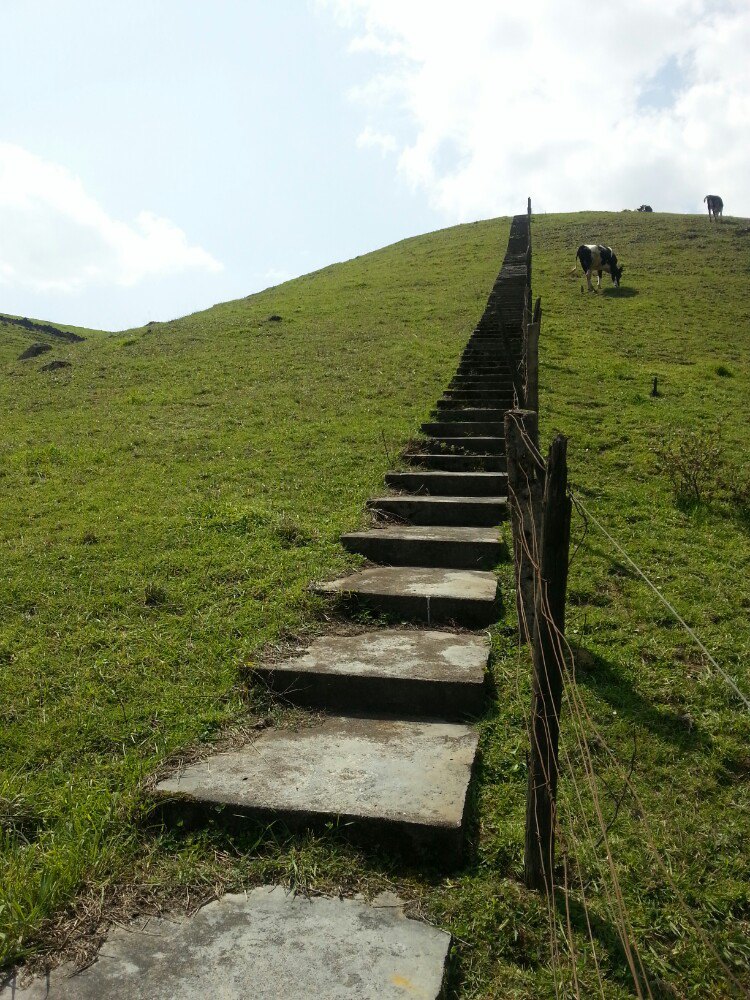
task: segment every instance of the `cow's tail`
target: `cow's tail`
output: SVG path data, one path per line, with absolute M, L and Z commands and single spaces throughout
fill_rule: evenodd
M 707 202 L 708 196 L 705 196 L 703 200 L 705 204 Z

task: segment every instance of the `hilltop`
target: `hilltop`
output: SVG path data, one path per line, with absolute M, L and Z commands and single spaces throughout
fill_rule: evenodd
M 498 705 L 484 721 L 475 857 L 451 883 L 422 878 L 327 839 L 228 840 L 213 832 L 179 839 L 148 829 L 142 783 L 166 756 L 231 724 L 276 716 L 260 693 L 244 699 L 238 667 L 305 630 L 320 628 L 323 605 L 306 589 L 311 580 L 333 576 L 350 562 L 338 545 L 338 534 L 364 522 L 363 504 L 444 388 L 485 302 L 507 243 L 508 220 L 491 220 L 414 238 L 257 294 L 173 321 L 115 334 L 60 327 L 86 339 L 74 342 L 0 320 L 0 397 L 5 431 L 0 448 L 0 531 L 4 556 L 0 626 L 0 823 L 0 953 L 9 962 L 47 944 L 66 905 L 112 895 L 152 896 L 171 902 L 273 878 L 312 890 L 340 886 L 367 891 L 394 885 L 460 938 L 454 985 L 463 996 L 554 996 L 548 961 L 546 911 L 520 890 L 528 671 L 513 649 L 512 600 L 495 634 Z M 580 212 L 533 219 L 533 292 L 542 296 L 541 423 L 544 442 L 558 429 L 570 435 L 571 476 L 578 493 L 678 607 L 715 656 L 749 690 L 746 574 L 750 560 L 748 507 L 719 487 L 695 504 L 676 503 L 658 450 L 672 433 L 719 432 L 727 481 L 746 479 L 750 244 L 746 219 L 711 227 L 705 217 Z M 732 968 L 742 970 L 747 900 L 747 720 L 682 632 L 596 532 L 576 521 L 567 635 L 580 648 L 577 678 L 589 712 L 620 759 L 629 762 L 676 883 Z M 658 877 L 649 878 L 638 810 L 627 800 L 612 829 L 636 933 L 651 941 L 653 974 L 701 997 L 724 995 L 683 913 Z M 579 242 L 611 243 L 626 268 L 622 289 L 583 295 L 581 274 L 570 276 Z M 589 879 L 589 901 L 607 924 L 592 850 L 579 819 L 570 822 L 571 854 Z M 602 926 L 607 996 L 629 996 L 622 959 Z M 600 759 L 608 820 L 620 789 L 603 753 Z M 17 356 L 35 340 L 51 343 L 45 355 L 22 361 Z M 583 982 L 594 975 L 585 947 L 579 960 Z M 574 793 L 565 781 L 565 810 L 577 812 Z M 51 358 L 71 363 L 55 371 L 39 371 Z

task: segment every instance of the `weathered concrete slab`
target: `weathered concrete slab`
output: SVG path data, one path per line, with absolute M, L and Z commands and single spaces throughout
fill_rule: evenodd
M 318 593 L 343 595 L 375 613 L 393 615 L 404 621 L 419 621 L 434 625 L 450 623 L 468 627 L 485 626 L 494 623 L 500 614 L 497 580 L 493 573 L 484 571 L 415 567 L 384 567 L 364 570 L 342 579 L 321 584 L 316 587 Z
M 398 712 L 407 716 L 429 716 L 447 719 L 462 718 L 480 711 L 484 696 L 485 673 L 490 653 L 490 641 L 483 635 L 423 630 L 382 629 L 351 636 L 324 636 L 314 641 L 304 654 L 278 663 L 255 667 L 253 674 L 295 703 L 335 710 L 361 710 L 364 705 L 371 712 Z
M 502 421 L 491 421 L 487 422 L 478 420 L 462 421 L 447 419 L 449 420 L 430 421 L 421 425 L 422 433 L 434 437 L 450 438 L 455 437 L 504 437 L 504 425 Z
M 468 472 L 432 471 L 387 472 L 385 478 L 386 484 L 399 491 L 438 496 L 507 496 L 508 487 L 507 472 Z
M 23 990 L 7 979 L 0 993 L 2 1000 L 221 1000 L 405 1000 L 414 997 L 436 1000 L 441 996 L 451 935 L 405 916 L 399 900 L 388 893 L 369 904 L 362 900 L 294 897 L 280 887 L 262 887 L 243 895 L 228 895 L 207 905 L 190 918 L 154 918 L 112 930 L 96 962 L 75 976 L 71 966 L 63 966 Z
M 459 400 L 439 400 L 436 407 L 431 415 L 439 422 L 473 422 L 497 424 L 503 421 L 507 409 L 485 406 L 475 406 Z
M 506 471 L 506 459 L 504 454 L 476 454 L 470 455 L 458 453 L 435 452 L 417 452 L 405 453 L 403 457 L 409 464 L 439 471 L 463 471 L 467 472 L 486 471 Z
M 504 437 L 498 436 L 470 436 L 462 437 L 443 434 L 430 437 L 425 439 L 425 444 L 429 447 L 434 447 L 436 451 L 447 449 L 463 454 L 480 454 L 505 455 L 505 444 Z
M 486 390 L 474 388 L 467 389 L 449 388 L 444 391 L 444 398 L 448 400 L 454 400 L 464 405 L 470 404 L 475 405 L 491 405 L 505 409 L 512 408 L 514 398 L 513 389 L 511 386 L 501 389 L 492 389 Z
M 375 514 L 388 519 L 397 519 L 413 525 L 492 528 L 497 526 L 508 517 L 507 497 L 443 496 L 416 496 L 392 495 L 370 499 L 367 503 L 368 508 Z M 479 536 L 469 536 L 473 540 L 477 540 Z
M 181 802 L 206 807 L 229 806 L 231 814 L 276 819 L 297 825 L 341 819 L 344 831 L 376 838 L 380 832 L 395 833 L 421 847 L 429 847 L 453 863 L 460 859 L 466 799 L 478 738 L 470 728 L 458 724 L 335 716 L 301 730 L 265 730 L 246 747 L 213 756 L 185 768 L 157 784 L 157 795 L 177 797 L 176 808 Z M 355 824 L 359 829 L 346 831 L 347 824 Z
M 423 526 L 401 525 L 348 533 L 341 536 L 341 542 L 347 550 L 364 556 L 372 561 L 386 566 L 435 567 L 443 569 L 492 569 L 507 555 L 506 547 L 500 540 L 497 528 L 456 526 Z

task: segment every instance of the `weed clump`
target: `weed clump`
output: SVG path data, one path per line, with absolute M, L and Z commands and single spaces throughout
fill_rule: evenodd
M 152 583 L 147 583 L 144 589 L 144 603 L 146 607 L 162 607 L 168 604 L 168 596 L 166 590 L 162 587 Z
M 689 430 L 680 429 L 674 432 L 654 448 L 658 471 L 667 477 L 672 487 L 674 498 L 678 506 L 694 506 L 709 502 L 717 496 L 723 464 L 723 457 L 720 428 L 713 429 Z

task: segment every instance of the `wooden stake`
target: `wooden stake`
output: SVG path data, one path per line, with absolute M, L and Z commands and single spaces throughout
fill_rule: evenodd
M 553 886 L 560 705 L 563 687 L 565 604 L 569 554 L 571 501 L 567 494 L 566 437 L 558 435 L 551 446 L 548 459 L 544 494 L 540 574 L 537 590 L 532 653 L 533 657 L 533 686 L 530 728 L 530 746 L 525 839 L 524 882 L 529 889 L 544 889 L 549 895 Z
M 534 562 L 538 557 L 541 525 L 541 503 L 544 486 L 543 473 L 533 446 L 538 436 L 538 420 L 536 412 L 524 409 L 515 409 L 506 412 L 504 420 L 508 479 L 508 490 L 514 552 L 514 565 L 516 584 L 516 604 L 521 638 L 524 642 L 531 643 L 534 628 L 536 573 Z

